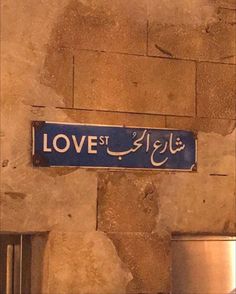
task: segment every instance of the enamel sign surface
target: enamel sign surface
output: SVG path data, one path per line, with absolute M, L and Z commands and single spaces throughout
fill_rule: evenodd
M 190 131 L 166 129 L 155 129 L 131 127 L 76 124 L 35 121 L 32 123 L 33 159 L 33 165 L 41 167 L 48 166 L 74 166 L 100 168 L 111 168 L 152 169 L 173 170 L 196 171 L 196 150 L 197 146 L 196 135 Z

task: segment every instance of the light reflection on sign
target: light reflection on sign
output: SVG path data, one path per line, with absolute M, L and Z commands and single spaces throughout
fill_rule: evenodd
M 37 121 L 33 123 L 33 162 L 34 166 L 70 166 L 120 168 L 148 169 L 189 170 L 196 170 L 196 141 L 195 134 L 190 131 L 161 129 L 138 128 L 118 126 L 106 126 L 58 123 Z

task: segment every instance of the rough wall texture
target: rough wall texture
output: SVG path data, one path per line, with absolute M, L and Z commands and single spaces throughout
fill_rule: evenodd
M 2 0 L 2 66 L 1 70 L 2 86 L 1 111 L 1 231 L 32 232 L 49 231 L 40 275 L 41 291 L 33 283 L 33 293 L 54 294 L 80 294 L 169 293 L 171 260 L 170 239 L 172 232 L 195 233 L 236 234 L 235 162 L 236 76 L 236 0 L 111 0 L 52 0 L 48 1 L 28 0 Z M 72 168 L 32 168 L 30 124 L 31 120 L 50 120 L 54 121 L 133 125 L 151 127 L 162 127 L 188 129 L 198 131 L 198 173 L 88 171 Z M 36 240 L 32 245 L 37 248 Z

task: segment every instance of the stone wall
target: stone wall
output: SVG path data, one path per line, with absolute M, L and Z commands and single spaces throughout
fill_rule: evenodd
M 235 158 L 236 78 L 236 6 L 235 0 L 77 0 L 44 1 L 34 0 L 2 0 L 2 65 L 1 69 L 2 85 L 1 114 L 1 213 L 0 218 L 1 232 L 49 232 L 43 255 L 39 285 L 33 284 L 33 294 L 76 294 L 169 293 L 171 286 L 171 252 L 170 247 L 171 233 L 182 233 L 236 234 Z M 147 127 L 161 127 L 187 129 L 198 131 L 198 173 L 82 170 L 78 168 L 33 168 L 31 160 L 31 120 L 133 125 Z

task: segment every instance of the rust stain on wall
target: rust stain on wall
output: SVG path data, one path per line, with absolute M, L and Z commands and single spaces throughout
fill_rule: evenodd
M 48 175 L 49 176 L 53 177 L 64 176 L 70 174 L 74 172 L 79 169 L 76 167 L 54 167 L 52 168 L 48 167 L 50 168 L 45 168 L 43 169 L 44 173 Z
M 13 199 L 15 200 L 17 199 L 21 199 L 21 200 L 25 199 L 27 195 L 25 193 L 17 192 L 5 192 L 5 195 L 9 196 Z

